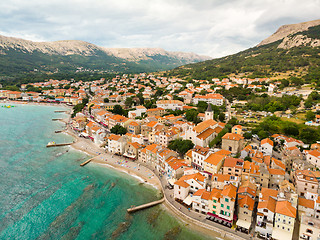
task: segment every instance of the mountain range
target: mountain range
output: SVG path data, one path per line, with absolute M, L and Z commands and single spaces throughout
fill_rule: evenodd
M 268 77 L 276 79 L 297 77 L 320 82 L 320 20 L 311 21 L 295 24 L 281 26 L 274 34 L 262 41 L 256 46 L 232 55 L 216 59 L 205 61 L 198 63 L 185 65 L 168 72 L 167 75 L 183 77 L 191 79 L 205 79 L 209 80 L 213 78 L 218 78 L 230 76 L 239 77 Z
M 3 76 L 11 76 L 17 74 L 34 72 L 35 71 L 46 73 L 62 72 L 93 71 L 97 72 L 101 71 L 112 72 L 148 72 L 172 69 L 178 66 L 202 61 L 210 59 L 210 57 L 197 55 L 193 53 L 177 52 L 170 52 L 160 48 L 108 48 L 102 47 L 83 41 L 71 40 L 48 42 L 35 42 L 17 38 L 2 36 L 0 34 L 0 74 Z

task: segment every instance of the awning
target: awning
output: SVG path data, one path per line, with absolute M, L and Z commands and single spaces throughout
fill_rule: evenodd
M 193 200 L 191 195 L 190 195 L 185 199 L 184 199 L 183 203 L 184 203 L 189 206 L 191 205 L 192 201 Z
M 236 223 L 237 226 L 240 227 L 250 230 L 249 229 L 251 225 L 251 222 L 248 222 L 241 219 L 238 219 L 238 221 Z
M 171 186 L 174 186 L 174 184 L 176 180 L 174 179 L 169 179 L 168 182 Z
M 87 133 L 83 132 L 79 134 L 85 137 L 89 137 L 89 135 Z
M 292 232 L 285 231 L 280 229 L 274 228 L 273 229 L 272 234 L 272 238 L 275 239 L 280 239 L 278 240 L 287 239 L 292 239 Z
M 125 152 L 124 154 L 123 152 L 123 156 L 134 159 L 137 157 L 135 155 L 131 155 Z

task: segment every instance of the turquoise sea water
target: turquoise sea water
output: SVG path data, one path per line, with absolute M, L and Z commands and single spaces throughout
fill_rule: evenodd
M 173 217 L 159 207 L 148 209 L 128 216 L 126 209 L 133 205 L 138 205 L 157 199 L 154 189 L 143 186 L 135 179 L 122 173 L 90 163 L 85 167 L 79 167 L 80 163 L 90 157 L 69 147 L 53 148 L 45 148 L 46 144 L 50 141 L 54 141 L 58 143 L 72 141 L 72 137 L 61 133 L 55 135 L 54 131 L 64 128 L 62 123 L 51 121 L 52 118 L 65 117 L 65 115 L 53 112 L 64 108 L 44 106 L 16 105 L 16 108 L 7 109 L 0 106 L 0 239 L 94 239 L 206 239 L 206 237 L 185 227 Z

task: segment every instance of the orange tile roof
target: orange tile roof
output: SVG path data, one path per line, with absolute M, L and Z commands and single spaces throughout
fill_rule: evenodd
M 271 197 L 267 196 L 266 200 L 265 201 L 261 201 L 258 203 L 258 207 L 256 208 L 260 209 L 264 209 L 264 208 L 269 210 L 270 211 L 274 213 L 275 211 L 277 200 Z
M 121 136 L 113 134 L 111 134 L 108 138 L 108 139 L 118 141 L 121 137 Z
M 244 139 L 244 137 L 238 134 L 232 133 L 227 133 L 221 138 L 224 139 L 233 140 L 238 141 L 242 139 Z
M 211 199 L 213 198 L 217 198 L 217 199 L 221 198 L 221 194 L 222 190 L 214 188 L 213 188 L 211 192 L 211 197 L 210 195 Z
M 268 143 L 269 144 L 272 146 L 274 145 L 273 141 L 271 139 L 267 138 L 262 140 L 261 141 L 261 145 Z
M 314 204 L 315 204 L 314 200 L 304 199 L 306 198 L 299 197 L 298 202 L 300 207 L 301 206 L 302 206 L 306 208 L 314 209 Z
M 217 122 L 211 119 L 207 120 L 198 124 L 198 125 L 193 128 L 194 131 L 199 134 L 200 133 L 202 132 L 211 126 L 213 126 L 217 124 Z
M 296 217 L 296 208 L 293 207 L 290 202 L 286 201 L 278 201 L 276 205 L 276 209 L 275 212 L 282 215 L 288 216 L 294 218 Z
M 262 187 L 260 193 L 262 196 L 262 200 L 267 200 L 269 196 L 275 197 L 276 198 L 278 194 L 278 190 L 267 188 Z
M 222 166 L 226 167 L 235 168 L 233 167 L 238 168 L 242 168 L 243 166 L 244 159 L 243 161 L 243 159 L 228 157 L 226 157 L 225 160 L 224 165 Z M 243 163 L 240 165 L 236 163 L 238 163 Z
M 205 191 L 205 189 L 200 189 L 196 191 L 193 195 L 194 196 L 202 196 L 202 195 Z
M 214 153 L 210 155 L 204 162 L 206 162 L 213 165 L 217 166 L 220 162 L 224 160 L 225 156 L 226 155 L 221 155 Z
M 205 140 L 206 139 L 210 136 L 215 132 L 215 130 L 211 128 L 209 128 L 197 136 L 197 138 Z
M 312 150 L 307 153 L 313 156 L 318 158 L 320 155 L 320 151 L 316 150 Z
M 279 160 L 278 160 L 274 158 L 272 159 L 275 164 L 280 167 L 284 170 L 286 169 L 286 167 L 284 163 Z
M 155 121 L 152 121 L 147 124 L 145 125 L 152 128 L 159 122 Z
M 226 155 L 230 155 L 231 153 L 231 152 L 227 150 L 222 149 L 220 150 L 214 153 L 217 153 L 215 154 Z
M 205 148 L 198 145 L 196 145 L 193 149 L 192 148 L 193 152 L 195 152 L 199 154 L 204 155 L 204 156 L 207 155 L 210 149 L 209 148 Z
M 221 193 L 224 196 L 228 196 L 229 198 L 234 199 L 236 198 L 236 193 L 237 189 L 233 184 L 229 184 L 225 186 L 224 187 Z
M 251 197 L 247 196 L 239 196 L 238 201 L 238 205 L 242 208 L 246 205 L 248 206 L 248 210 L 253 211 L 255 202 Z
M 186 188 L 190 186 L 188 183 L 183 180 L 182 181 L 181 179 L 177 181 L 173 184 L 180 186 L 184 188 Z
M 285 175 L 285 171 L 281 169 L 276 169 L 268 168 L 269 173 L 272 175 L 283 175 L 284 176 Z
M 139 124 L 137 122 L 133 121 L 132 122 L 131 121 L 129 125 L 134 126 L 139 126 Z

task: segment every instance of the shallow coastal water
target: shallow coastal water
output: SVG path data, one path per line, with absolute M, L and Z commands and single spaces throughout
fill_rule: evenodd
M 67 116 L 61 113 L 54 113 L 54 110 L 59 110 L 63 108 L 46 106 L 16 105 L 16 108 L 7 109 L 0 106 L 0 239 L 207 239 L 206 237 L 185 227 L 159 206 L 127 216 L 126 209 L 133 205 L 138 205 L 157 199 L 156 192 L 153 188 L 141 185 L 136 179 L 123 173 L 94 164 L 90 164 L 83 168 L 78 165 L 90 157 L 69 147 L 51 148 L 44 147 L 49 141 L 62 142 L 71 142 L 73 138 L 62 133 L 57 134 L 53 131 L 62 129 L 64 124 L 50 120 Z

